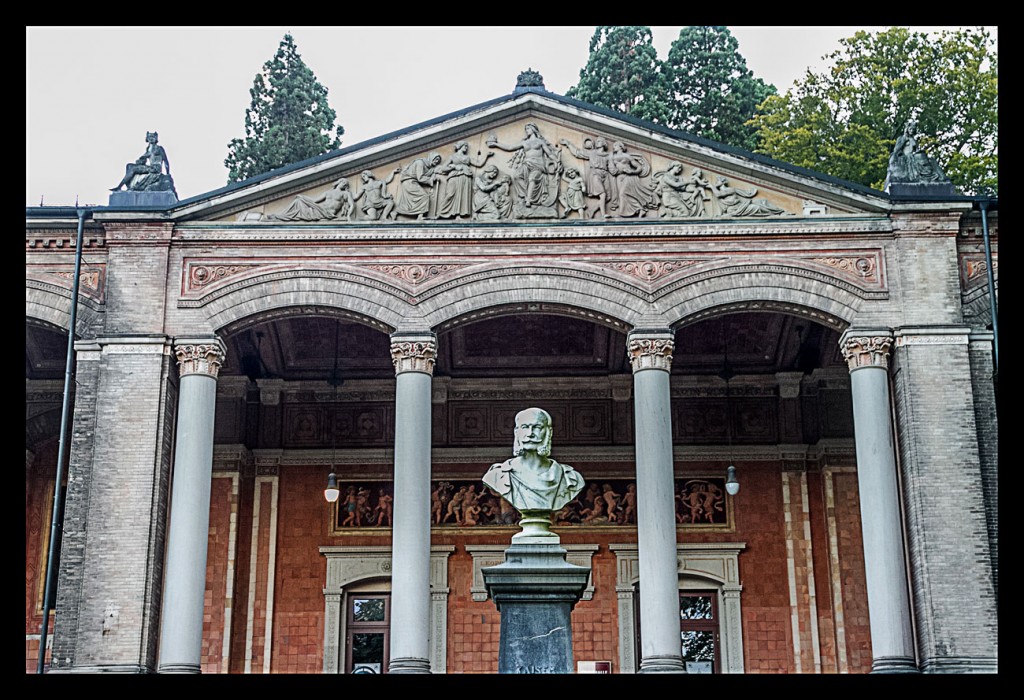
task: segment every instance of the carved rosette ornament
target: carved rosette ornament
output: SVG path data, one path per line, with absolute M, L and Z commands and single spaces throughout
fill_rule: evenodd
M 887 370 L 890 351 L 893 340 L 891 336 L 854 336 L 846 339 L 841 348 L 850 370 L 866 367 L 878 367 Z
M 391 345 L 391 354 L 396 374 L 407 372 L 421 372 L 432 375 L 435 361 L 436 349 L 436 342 L 428 340 L 420 341 L 393 341 Z
M 663 338 L 638 338 L 629 340 L 627 349 L 633 372 L 648 369 L 659 369 L 670 372 L 674 346 L 674 342 L 671 338 L 665 337 Z
M 193 374 L 205 374 L 216 379 L 225 357 L 224 349 L 218 344 L 212 343 L 208 344 L 185 344 L 175 346 L 174 351 L 177 359 L 179 370 L 179 377 Z

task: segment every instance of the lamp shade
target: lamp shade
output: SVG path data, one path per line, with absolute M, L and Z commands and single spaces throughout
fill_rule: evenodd
M 727 476 L 725 486 L 726 490 L 729 495 L 736 495 L 740 489 L 740 485 L 736 477 L 736 467 L 730 464 L 727 469 Z
M 328 484 L 324 491 L 324 496 L 327 502 L 332 503 L 338 500 L 340 493 L 338 488 L 336 475 L 333 472 L 328 475 Z

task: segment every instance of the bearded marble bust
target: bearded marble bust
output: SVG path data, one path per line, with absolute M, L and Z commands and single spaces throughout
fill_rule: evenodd
M 513 450 L 513 457 L 501 463 L 493 464 L 483 476 L 483 482 L 522 513 L 551 513 L 559 510 L 578 495 L 585 485 L 582 475 L 570 466 L 561 464 L 550 457 L 551 451 L 552 423 L 551 416 L 540 408 L 528 408 L 516 414 Z

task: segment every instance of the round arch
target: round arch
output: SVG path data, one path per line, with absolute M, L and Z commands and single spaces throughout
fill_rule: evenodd
M 391 333 L 410 318 L 417 316 L 407 295 L 395 286 L 348 271 L 306 269 L 264 272 L 212 291 L 198 299 L 179 303 L 180 307 L 200 309 L 212 330 L 219 332 L 227 328 L 235 329 L 249 324 L 246 319 L 257 318 L 266 319 L 299 309 L 337 309 L 341 315 L 387 333 Z
M 434 286 L 418 298 L 421 316 L 433 328 L 448 328 L 462 319 L 476 320 L 489 314 L 486 310 L 503 309 L 502 313 L 528 313 L 540 311 L 546 305 L 548 313 L 586 317 L 589 312 L 592 320 L 623 331 L 638 325 L 658 325 L 649 319 L 657 313 L 651 305 L 649 294 L 639 287 L 605 273 L 595 266 L 522 265 L 512 268 L 495 264 L 482 267 L 474 267 L 472 273 L 463 275 Z
M 658 296 L 658 306 L 664 309 L 673 327 L 682 327 L 714 315 L 757 310 L 776 311 L 804 316 L 823 324 L 840 330 L 852 324 L 865 303 L 875 298 L 885 299 L 886 294 L 866 291 L 847 281 L 815 271 L 776 265 L 748 265 L 723 268 L 680 279 L 662 290 Z
M 40 323 L 66 334 L 70 324 L 71 308 L 71 291 L 58 286 L 32 280 L 26 280 L 26 318 Z M 102 325 L 103 315 L 98 303 L 80 294 L 76 322 L 76 338 L 95 337 Z

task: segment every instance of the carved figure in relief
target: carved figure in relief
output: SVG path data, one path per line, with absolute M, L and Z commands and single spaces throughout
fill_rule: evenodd
M 342 504 L 347 517 L 342 521 L 341 526 L 356 526 L 360 524 L 359 519 L 357 496 L 355 486 L 350 485 L 347 489 Z
M 385 221 L 394 219 L 394 198 L 387 192 L 387 188 L 401 169 L 396 168 L 386 180 L 377 180 L 371 171 L 365 169 L 360 176 L 362 184 L 354 199 L 363 220 Z
M 704 179 L 702 171 L 695 167 L 688 178 L 683 176 L 683 165 L 678 162 L 672 162 L 665 171 L 654 174 L 655 191 L 660 197 L 661 204 L 659 211 L 661 217 L 701 217 L 705 215 L 705 202 L 711 199 L 710 192 L 711 185 Z
M 623 524 L 636 524 L 636 487 L 635 483 L 629 483 L 622 500 L 623 506 L 623 510 L 620 522 Z
M 356 522 L 357 526 L 361 526 L 364 521 L 368 523 L 372 522 L 372 508 L 369 504 L 371 493 L 369 489 L 364 486 L 360 486 L 357 490 L 356 494 L 357 512 Z
M 584 176 L 584 189 L 587 197 L 598 199 L 597 205 L 589 213 L 588 219 L 600 214 L 604 218 L 608 218 L 608 208 L 614 209 L 618 207 L 618 195 L 616 181 L 609 169 L 610 154 L 608 150 L 607 141 L 600 136 L 593 140 L 588 137 L 583 140 L 582 148 L 578 149 L 566 139 L 561 139 L 560 143 L 566 146 L 572 155 L 579 159 L 586 161 Z
M 756 188 L 745 190 L 728 186 L 725 176 L 717 176 L 714 188 L 714 192 L 722 213 L 729 216 L 764 216 L 784 214 L 784 210 L 770 203 L 764 198 L 752 199 L 757 192 Z
M 378 502 L 374 512 L 377 516 L 376 521 L 376 526 L 381 526 L 385 524 L 388 526 L 392 526 L 393 502 L 393 498 L 382 489 L 378 489 Z
M 564 174 L 562 178 L 566 185 L 564 190 L 560 196 L 559 201 L 563 209 L 562 218 L 566 218 L 571 213 L 575 211 L 579 213 L 580 218 L 586 218 L 585 194 L 584 189 L 584 182 L 579 172 L 576 168 L 569 168 Z
M 522 512 L 543 513 L 550 523 L 550 514 L 560 510 L 569 502 L 577 496 L 584 486 L 583 477 L 572 467 L 558 463 L 550 457 L 552 429 L 550 414 L 538 408 L 529 408 L 518 413 L 515 419 L 515 434 L 512 459 L 492 465 L 483 477 L 484 483 L 505 500 Z
M 541 134 L 535 123 L 525 125 L 525 136 L 521 141 L 510 144 L 499 143 L 493 134 L 486 139 L 488 147 L 515 153 L 509 163 L 513 170 L 512 182 L 514 193 L 513 215 L 518 218 L 557 217 L 556 205 L 562 169 L 560 150 L 548 142 Z
M 716 484 L 709 482 L 702 482 L 700 486 L 700 492 L 702 500 L 702 508 L 707 522 L 713 522 L 715 512 L 724 512 L 724 493 Z
M 467 487 L 463 486 L 452 496 L 448 504 L 446 513 L 441 523 L 446 523 L 454 516 L 456 524 L 461 524 L 462 516 L 462 506 L 463 500 L 467 491 Z
M 437 190 L 438 174 L 436 170 L 443 160 L 439 153 L 430 153 L 427 157 L 416 159 L 401 170 L 395 208 L 396 213 L 407 216 L 414 216 L 420 219 L 436 217 L 437 208 Z
M 470 218 L 473 214 L 473 191 L 474 177 L 473 168 L 483 167 L 488 159 L 495 154 L 490 151 L 477 161 L 469 155 L 469 146 L 467 142 L 461 141 L 455 145 L 453 154 L 439 170 L 441 174 L 447 175 L 437 212 L 438 218 Z
M 158 132 L 147 132 L 146 137 L 147 146 L 145 152 L 132 163 L 128 163 L 125 167 L 125 174 L 121 181 L 109 191 L 120 191 L 122 187 L 130 191 L 175 191 L 170 169 L 169 160 L 163 147 L 158 144 Z
M 437 487 L 433 490 L 431 495 L 432 509 L 432 522 L 436 525 L 441 524 L 443 516 L 446 514 L 448 502 L 450 501 L 453 487 L 449 482 L 443 481 L 438 483 Z
M 511 215 L 512 203 L 509 193 L 510 187 L 510 178 L 506 175 L 502 175 L 496 166 L 490 164 L 474 178 L 473 207 L 473 219 L 481 221 L 490 221 L 506 219 Z
M 608 521 L 612 523 L 618 522 L 620 496 L 616 493 L 611 485 L 606 483 L 602 488 L 602 498 L 605 502 L 605 509 Z
M 684 510 L 681 517 L 676 516 L 679 522 L 684 522 L 697 523 L 703 510 L 703 500 L 699 491 L 688 485 L 680 488 L 678 499 Z
M 609 163 L 609 171 L 615 176 L 618 193 L 617 215 L 623 217 L 646 216 L 647 212 L 658 208 L 653 186 L 643 181 L 651 172 L 650 164 L 642 155 L 628 152 L 624 143 L 616 140 L 612 146 L 612 153 Z
M 346 178 L 340 178 L 326 193 L 315 199 L 305 195 L 297 195 L 291 204 L 282 212 L 267 216 L 267 220 L 288 221 L 316 221 L 342 219 L 350 222 L 354 211 L 353 197 Z

